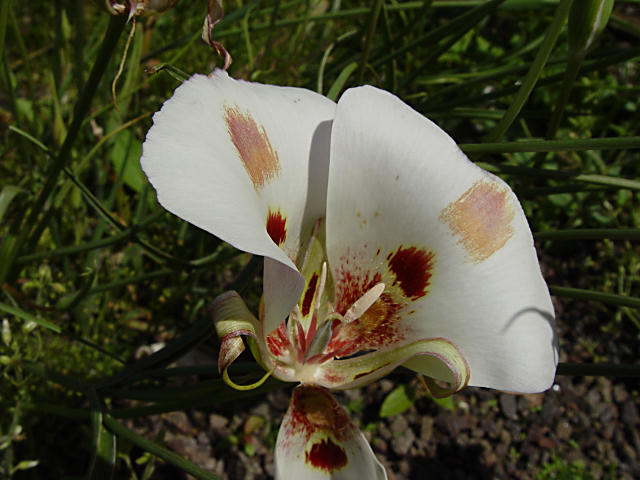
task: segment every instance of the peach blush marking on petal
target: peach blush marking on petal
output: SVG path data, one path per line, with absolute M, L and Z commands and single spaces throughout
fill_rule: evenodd
M 266 222 L 266 229 L 268 234 L 273 241 L 277 245 L 281 245 L 285 242 L 287 234 L 286 223 L 286 218 L 281 214 L 279 210 L 275 211 L 269 209 Z
M 268 182 L 278 176 L 280 169 L 280 164 L 277 152 L 273 148 L 263 126 L 259 126 L 248 112 L 242 113 L 237 105 L 233 108 L 224 104 L 224 117 L 230 137 L 256 190 L 258 191 Z
M 509 191 L 498 184 L 479 180 L 472 185 L 463 195 L 443 209 L 439 216 L 439 220 L 448 224 L 452 234 L 459 236 L 458 244 L 462 245 L 471 261 L 477 263 L 484 261 L 505 245 L 514 233 L 511 223 L 515 215 L 514 209 L 510 202 Z

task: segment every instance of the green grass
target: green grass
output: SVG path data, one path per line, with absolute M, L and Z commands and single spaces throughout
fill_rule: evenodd
M 48 475 L 103 478 L 119 458 L 122 469 L 128 454 L 119 446 L 132 444 L 200 478 L 215 478 L 156 443 L 136 435 L 120 419 L 228 402 L 279 387 L 274 381 L 250 393 L 229 392 L 212 368 L 176 369 L 168 366 L 212 333 L 206 304 L 233 283 L 255 307 L 260 294 L 259 263 L 166 212 L 158 204 L 137 162 L 151 115 L 179 84 L 182 73 L 207 73 L 222 60 L 198 40 L 207 3 L 181 0 L 175 8 L 160 16 L 138 18 L 117 87 L 117 109 L 111 91 L 132 25 L 101 11 L 92 2 L 24 2 L 5 0 L 0 5 L 0 314 L 3 327 L 0 356 L 0 432 L 0 477 L 9 478 L 20 468 L 41 475 L 30 460 L 48 464 Z M 545 262 L 553 270 L 554 294 L 588 301 L 600 324 L 598 338 L 636 343 L 640 330 L 640 251 L 637 244 L 640 221 L 640 184 L 637 46 L 640 31 L 626 15 L 638 1 L 619 1 L 610 24 L 581 63 L 579 74 L 563 87 L 569 57 L 566 18 L 570 1 L 498 1 L 328 2 L 324 1 L 225 1 L 226 16 L 213 33 L 233 56 L 231 75 L 259 82 L 306 87 L 336 99 L 348 87 L 367 82 L 395 93 L 449 132 L 475 162 L 503 176 L 521 198 Z M 636 361 L 631 354 L 607 352 L 597 345 L 590 360 L 618 364 Z M 72 445 L 84 445 L 71 461 L 50 454 L 63 436 Z M 568 97 L 556 132 L 549 136 L 548 123 L 562 91 Z M 171 381 L 195 373 L 206 379 L 175 392 Z M 139 357 L 139 348 L 160 343 L 166 347 L 151 356 Z M 242 373 L 255 380 L 257 366 L 247 365 Z M 623 366 L 625 374 L 638 375 L 638 366 Z M 584 365 L 571 373 L 589 374 L 589 365 Z M 215 359 L 215 339 L 205 342 Z

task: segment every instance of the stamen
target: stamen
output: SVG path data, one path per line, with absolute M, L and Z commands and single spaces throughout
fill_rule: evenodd
M 351 306 L 344 315 L 344 323 L 347 324 L 361 317 L 375 302 L 383 292 L 385 288 L 385 284 L 381 282 L 375 285 L 364 294 L 357 300 Z

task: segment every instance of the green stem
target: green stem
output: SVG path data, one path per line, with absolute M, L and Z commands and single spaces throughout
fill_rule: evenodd
M 621 137 L 560 140 L 531 140 L 511 142 L 477 143 L 479 144 L 460 144 L 459 147 L 467 154 L 481 153 L 485 154 L 490 153 L 542 152 L 574 151 L 593 150 L 640 148 L 640 136 L 634 136 L 630 137 Z
M 559 363 L 557 370 L 556 375 L 591 376 L 626 377 L 640 377 L 640 365 L 626 364 L 597 363 L 595 364 L 572 363 Z
M 7 256 L 7 263 L 0 270 L 0 284 L 10 273 L 12 264 L 31 232 L 43 231 L 38 226 L 38 218 L 43 211 L 45 204 L 56 184 L 61 171 L 69 159 L 72 147 L 79 134 L 81 125 L 88 113 L 92 100 L 114 51 L 121 33 L 126 23 L 126 16 L 111 16 L 108 28 L 86 84 L 75 106 L 73 118 L 66 137 L 60 151 L 46 173 L 46 181 L 29 214 L 23 224 L 19 236 L 13 245 L 11 254 Z M 35 243 L 37 239 L 32 238 L 30 243 Z M 3 6 L 8 2 L 2 2 Z
M 556 286 L 549 286 L 549 290 L 552 295 L 579 300 L 593 301 L 615 305 L 636 308 L 640 308 L 640 298 L 632 297 L 623 295 L 613 294 L 589 290 L 575 288 Z
M 567 64 L 567 68 L 564 75 L 562 85 L 559 96 L 556 102 L 548 127 L 546 134 L 546 138 L 551 139 L 555 137 L 564 113 L 574 83 L 576 79 L 582 63 L 583 56 L 570 55 Z
M 10 5 L 11 1 L 9 0 L 3 0 L 0 4 L 0 63 L 4 57 L 4 52 L 5 38 L 7 27 L 8 22 Z
M 130 430 L 106 413 L 103 417 L 103 422 L 106 427 L 115 434 L 125 439 L 131 443 L 154 455 L 168 463 L 176 467 L 200 480 L 219 480 L 219 477 L 201 468 L 177 454 L 153 442 Z
M 15 264 L 21 265 L 37 260 L 78 253 L 103 247 L 115 244 L 125 240 L 128 240 L 134 236 L 147 225 L 152 222 L 166 212 L 159 210 L 139 223 L 132 226 L 118 233 L 111 236 L 83 244 L 64 247 L 55 250 L 35 253 L 18 257 Z
M 582 229 L 552 230 L 533 233 L 536 240 L 599 240 L 603 239 L 622 240 L 640 240 L 640 229 L 625 228 L 613 229 L 593 229 L 586 228 Z
M 526 102 L 543 70 L 547 60 L 553 48 L 566 20 L 573 0 L 561 0 L 555 13 L 554 17 L 541 46 L 513 101 L 502 118 L 489 134 L 486 140 L 491 142 L 496 140 L 504 134 L 516 118 Z
M 363 50 L 360 62 L 357 79 L 358 85 L 362 84 L 364 80 L 364 76 L 373 39 L 375 35 L 376 27 L 379 15 L 383 2 L 382 0 L 376 0 L 374 4 L 371 7 L 368 28 Z
M 534 177 L 558 180 L 575 181 L 617 188 L 636 190 L 640 190 L 640 181 L 629 179 L 597 174 L 585 174 L 574 172 L 558 170 L 534 168 L 500 164 L 493 164 L 482 162 L 475 163 L 482 168 L 492 173 L 499 173 L 530 177 Z

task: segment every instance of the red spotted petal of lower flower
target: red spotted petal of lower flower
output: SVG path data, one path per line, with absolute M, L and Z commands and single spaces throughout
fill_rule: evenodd
M 386 474 L 364 437 L 349 419 L 345 410 L 341 407 L 330 393 L 318 387 L 302 384 L 294 390 L 292 400 L 279 431 L 276 446 L 275 458 L 276 462 L 276 479 L 281 480 L 349 479 L 360 480 L 364 479 L 378 480 L 387 479 Z

